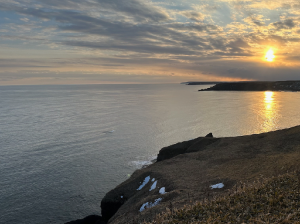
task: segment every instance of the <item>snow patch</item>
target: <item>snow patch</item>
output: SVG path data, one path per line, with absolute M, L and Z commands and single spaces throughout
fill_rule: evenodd
M 166 193 L 165 188 L 166 187 L 162 187 L 159 191 L 160 194 L 165 194 Z
M 153 178 L 152 181 L 153 183 L 155 180 L 155 178 Z
M 123 196 L 120 197 L 123 198 Z
M 141 207 L 139 211 L 141 212 L 145 210 L 147 208 L 151 208 L 159 204 L 160 201 L 161 203 L 162 199 L 163 198 L 157 198 L 159 199 L 155 199 L 155 201 L 153 203 L 149 202 L 151 203 L 148 202 L 144 203 Z
M 224 187 L 224 184 L 223 183 L 219 183 L 217 184 L 209 186 L 212 188 L 210 189 L 214 189 L 219 188 L 219 189 Z
M 150 180 L 150 176 L 147 176 L 144 180 L 143 182 L 137 190 L 141 190 L 149 181 Z
M 149 191 L 151 191 L 155 189 L 156 187 L 157 181 L 155 181 L 152 185 Z

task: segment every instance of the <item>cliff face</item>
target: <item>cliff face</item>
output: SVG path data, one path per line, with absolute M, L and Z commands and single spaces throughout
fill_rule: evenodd
M 300 91 L 300 81 L 279 81 L 275 82 L 242 82 L 222 83 L 217 84 L 214 86 L 206 89 L 198 90 L 201 91 Z
M 159 153 L 157 162 L 143 169 L 137 171 L 127 180 L 106 194 L 101 204 L 103 218 L 114 224 L 121 223 L 139 223 L 143 220 L 151 220 L 156 214 L 175 207 L 179 208 L 192 202 L 217 194 L 222 194 L 226 189 L 230 189 L 236 182 L 252 180 L 262 175 L 266 177 L 274 175 L 274 172 L 279 173 L 298 165 L 300 161 L 300 125 L 293 128 L 255 135 L 236 137 L 224 138 L 202 137 L 163 148 Z

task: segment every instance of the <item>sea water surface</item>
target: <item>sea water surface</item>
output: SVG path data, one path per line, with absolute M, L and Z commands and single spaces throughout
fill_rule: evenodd
M 0 86 L 0 222 L 14 224 L 60 224 L 92 214 L 100 214 L 100 201 L 107 192 L 128 178 L 134 171 L 153 160 L 161 148 L 168 145 L 202 136 L 212 132 L 215 137 L 234 136 L 265 132 L 299 125 L 300 117 L 299 107 L 300 92 L 198 92 L 197 90 L 208 86 L 189 86 L 177 84 L 159 84 L 155 85 L 81 85 L 59 86 Z

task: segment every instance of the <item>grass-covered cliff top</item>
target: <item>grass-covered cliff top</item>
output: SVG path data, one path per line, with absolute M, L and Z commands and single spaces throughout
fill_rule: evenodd
M 215 210 L 214 205 L 208 204 L 215 213 L 206 213 L 206 208 L 202 211 L 199 205 L 187 211 L 187 207 L 196 202 L 217 197 L 223 197 L 229 191 L 236 190 L 236 183 L 240 192 L 245 191 L 244 186 L 241 191 L 240 181 L 251 183 L 262 176 L 268 178 L 294 170 L 299 170 L 300 158 L 300 126 L 271 132 L 246 136 L 220 138 L 212 137 L 201 137 L 184 142 L 178 143 L 160 150 L 157 162 L 149 166 L 134 172 L 131 177 L 106 194 L 101 203 L 102 215 L 108 219 L 110 224 L 132 224 L 141 223 L 145 220 L 149 222 L 156 219 L 156 223 L 172 223 L 168 218 L 173 218 L 173 223 L 191 223 L 192 218 L 197 219 L 199 223 L 214 223 L 209 218 L 213 220 L 221 217 L 234 220 L 238 218 L 249 218 L 254 217 L 258 219 L 260 215 L 264 215 L 276 211 L 274 207 L 263 207 L 263 211 L 257 206 L 253 208 L 248 208 L 252 202 L 247 195 L 238 195 L 240 203 L 236 205 L 231 201 L 235 198 L 218 199 L 219 207 Z M 161 221 L 157 220 L 157 214 L 162 214 L 169 207 L 180 209 L 185 207 L 184 214 L 189 214 L 189 216 L 182 215 L 183 220 L 178 216 L 167 214 Z M 256 198 L 257 201 L 265 206 L 270 197 L 266 194 L 265 198 Z M 224 187 L 211 190 L 211 186 L 222 183 Z M 147 177 L 149 180 L 141 190 L 137 190 Z M 287 208 L 286 214 L 295 214 Z M 232 210 L 221 210 L 229 207 L 229 201 Z M 160 193 L 161 188 L 165 188 L 165 194 Z M 234 221 L 234 223 L 242 223 L 242 221 Z M 243 216 L 245 212 L 250 217 Z M 109 218 L 110 211 L 114 211 Z M 294 189 L 290 187 L 286 189 Z
M 167 211 L 156 216 L 151 222 L 147 222 L 147 224 L 176 224 L 214 223 L 300 223 L 300 191 L 299 172 L 294 172 L 267 179 L 262 179 L 251 184 L 241 183 L 231 189 L 228 194 L 207 200 L 195 203 L 194 205 L 188 206 L 178 210 L 167 208 Z

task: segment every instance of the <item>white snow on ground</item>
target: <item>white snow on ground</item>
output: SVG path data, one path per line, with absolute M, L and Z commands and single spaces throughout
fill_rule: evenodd
M 155 189 L 156 187 L 157 181 L 155 181 L 152 185 L 149 191 L 151 191 Z
M 160 194 L 165 194 L 166 192 L 165 191 L 165 187 L 162 187 L 159 191 Z
M 212 188 L 210 189 L 223 188 L 224 186 L 224 184 L 223 183 L 219 183 L 217 184 L 209 186 Z
M 155 178 L 153 178 L 152 181 L 153 183 L 155 180 Z
M 123 198 L 123 196 L 120 197 Z
M 147 176 L 144 180 L 143 182 L 137 190 L 141 190 L 149 181 L 150 180 L 150 176 Z
M 141 212 L 145 210 L 147 208 L 151 208 L 159 204 L 160 201 L 162 201 L 162 198 L 157 198 L 159 199 L 155 199 L 155 201 L 153 203 L 149 202 L 151 203 L 148 202 L 144 203 L 141 207 L 139 211 Z

